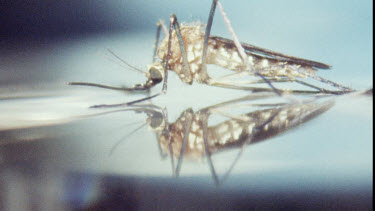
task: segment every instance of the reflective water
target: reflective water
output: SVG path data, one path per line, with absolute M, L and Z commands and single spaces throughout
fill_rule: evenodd
M 224 102 L 249 96 L 248 92 L 218 88 L 199 84 L 183 85 L 175 74 L 170 74 L 167 95 L 154 99 L 151 106 L 108 109 L 88 109 L 92 105 L 107 103 L 119 103 L 141 98 L 143 94 L 132 94 L 86 87 L 68 87 L 65 83 L 71 81 L 86 81 L 121 86 L 144 82 L 143 76 L 121 67 L 101 55 L 108 47 L 130 63 L 144 70 L 152 60 L 153 28 L 146 30 L 71 38 L 4 41 L 6 48 L 1 48 L 0 87 L 0 208 L 33 209 L 122 208 L 218 208 L 225 209 L 257 207 L 282 208 L 356 207 L 363 208 L 372 207 L 373 101 L 372 96 L 351 95 L 325 98 L 307 103 L 273 105 L 286 102 L 270 95 L 257 100 L 246 98 L 239 102 L 217 105 Z M 334 66 L 332 70 L 317 74 L 360 90 L 372 87 L 372 40 L 366 5 L 353 5 L 346 2 L 338 6 L 327 3 L 308 18 L 303 18 L 314 10 L 302 10 L 306 5 L 295 4 L 296 15 L 293 22 L 273 23 L 274 27 L 263 25 L 272 19 L 261 12 L 262 4 L 249 16 L 239 18 L 230 13 L 232 6 L 226 8 L 241 40 L 294 55 L 329 63 Z M 212 33 L 228 37 L 219 16 L 215 16 L 217 24 Z M 173 143 L 169 145 L 162 130 L 168 124 Z M 206 126 L 208 136 L 206 144 L 201 137 Z M 280 12 L 288 8 L 291 16 L 291 6 L 279 5 Z M 208 66 L 211 71 L 216 71 L 215 66 Z M 158 17 L 169 17 L 166 13 Z M 161 90 L 159 85 L 153 92 Z M 308 101 L 309 97 L 298 97 Z M 302 33 L 293 36 L 289 33 Z M 249 24 L 253 27 L 242 27 Z M 183 150 L 185 157 L 180 156 Z

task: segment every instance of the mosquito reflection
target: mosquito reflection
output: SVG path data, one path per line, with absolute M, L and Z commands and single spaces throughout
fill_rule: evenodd
M 277 97 L 274 93 L 259 93 L 246 96 L 203 108 L 197 111 L 190 108 L 183 111 L 179 117 L 173 122 L 168 122 L 168 114 L 167 110 L 152 104 L 135 105 L 124 109 L 102 113 L 103 114 L 114 112 L 126 111 L 132 110 L 139 113 L 145 113 L 147 117 L 146 123 L 156 135 L 160 156 L 170 158 L 173 176 L 177 178 L 180 174 L 184 160 L 207 160 L 212 177 L 216 185 L 223 183 L 229 176 L 231 172 L 243 153 L 245 147 L 263 141 L 268 140 L 307 122 L 311 119 L 316 117 L 328 110 L 334 105 L 333 99 L 324 97 L 298 101 L 293 103 Z M 234 158 L 232 163 L 228 169 L 220 179 L 217 173 L 212 158 L 215 154 L 234 149 L 240 150 Z M 121 143 L 117 142 L 111 150 L 111 154 Z M 132 132 L 128 136 L 137 131 L 139 127 Z M 220 121 L 216 120 L 219 116 Z
M 175 122 L 168 125 L 168 134 L 162 132 L 158 137 L 158 141 L 164 152 L 170 153 L 175 177 L 180 174 L 183 159 L 188 158 L 192 159 L 207 158 L 212 176 L 217 185 L 221 183 L 218 177 L 213 163 L 211 158 L 214 154 L 236 148 L 240 150 L 233 163 L 223 178 L 224 181 L 228 176 L 236 163 L 243 152 L 245 146 L 266 140 L 276 136 L 296 127 L 321 114 L 333 106 L 333 101 L 326 101 L 322 102 L 314 101 L 293 104 L 285 103 L 253 103 L 245 105 L 254 109 L 253 111 L 239 114 L 229 114 L 233 110 L 241 104 L 251 101 L 256 101 L 261 99 L 265 96 L 251 96 L 234 100 L 205 108 L 194 113 L 192 109 L 186 109 Z M 209 118 L 214 114 L 223 115 L 223 110 L 228 118 L 227 120 L 209 125 Z M 173 158 L 177 158 L 177 165 L 174 166 Z

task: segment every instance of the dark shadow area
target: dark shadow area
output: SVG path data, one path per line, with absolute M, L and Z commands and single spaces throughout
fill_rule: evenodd
M 275 189 L 268 191 L 260 187 L 255 185 L 246 190 L 233 190 L 224 188 L 216 189 L 198 185 L 194 181 L 202 181 L 206 178 L 187 178 L 183 177 L 177 180 L 171 180 L 168 178 L 161 178 L 123 177 L 106 175 L 106 176 L 96 176 L 96 182 L 99 186 L 98 192 L 100 197 L 95 201 L 87 203 L 79 202 L 72 200 L 67 202 L 72 210 L 99 210 L 103 209 L 116 210 L 130 209 L 135 210 L 184 210 L 188 209 L 215 210 L 243 210 L 260 208 L 265 209 L 290 210 L 300 210 L 307 209 L 311 210 L 330 209 L 368 209 L 372 208 L 371 187 L 344 193 L 333 190 L 313 187 L 301 190 L 297 190 L 292 187 L 284 189 Z M 71 185 L 73 181 L 78 182 L 84 177 L 93 177 L 88 174 L 72 173 L 66 177 Z M 73 196 L 79 192 L 68 193 Z
M 2 25 L 0 32 L 2 39 L 37 39 L 43 37 L 60 37 L 64 36 L 85 35 L 95 33 L 123 31 L 128 27 L 127 23 L 132 21 L 127 20 L 125 15 L 121 20 L 116 19 L 116 14 L 111 13 L 111 7 L 108 3 L 102 2 L 101 3 L 88 1 L 38 1 L 34 0 L 30 1 L 25 1 L 18 0 L 14 1 L 6 1 L 2 3 L 0 18 Z

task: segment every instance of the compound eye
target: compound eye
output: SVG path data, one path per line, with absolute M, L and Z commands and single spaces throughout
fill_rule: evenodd
M 163 116 L 161 113 L 157 112 L 153 114 L 151 119 L 150 126 L 152 129 L 156 129 L 162 126 L 164 121 Z
M 160 71 L 158 71 L 160 70 L 154 67 L 151 67 L 149 71 L 150 73 L 150 77 L 152 81 L 156 84 L 161 82 L 163 79 L 163 77 Z

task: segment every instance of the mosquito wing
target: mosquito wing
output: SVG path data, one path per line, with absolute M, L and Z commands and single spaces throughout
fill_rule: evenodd
M 242 46 L 247 54 L 250 55 L 255 56 L 253 55 L 265 57 L 273 59 L 287 62 L 291 62 L 296 64 L 305 66 L 309 66 L 321 69 L 328 69 L 331 67 L 330 65 L 314 61 L 308 60 L 301 58 L 291 56 L 281 53 L 266 49 L 252 45 L 244 43 L 241 43 Z M 235 45 L 233 41 L 229 39 L 224 38 L 215 36 L 211 36 L 210 39 L 223 43 L 229 47 L 235 47 Z

